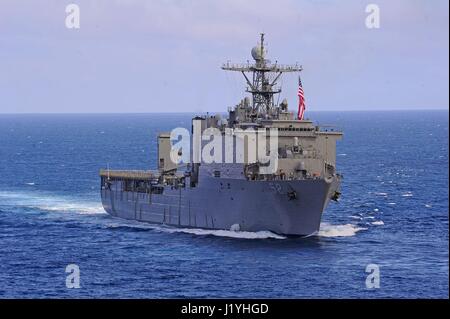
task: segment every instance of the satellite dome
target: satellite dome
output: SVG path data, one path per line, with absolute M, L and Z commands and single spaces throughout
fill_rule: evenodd
M 253 58 L 257 61 L 262 60 L 263 56 L 262 51 L 261 53 L 261 48 L 260 46 L 256 46 L 252 49 L 251 53 Z

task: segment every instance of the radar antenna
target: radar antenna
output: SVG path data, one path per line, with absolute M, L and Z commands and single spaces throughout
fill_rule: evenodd
M 245 91 L 252 94 L 252 116 L 255 120 L 261 118 L 272 118 L 277 116 L 279 106 L 274 104 L 274 95 L 282 93 L 281 86 L 275 86 L 283 73 L 296 72 L 302 71 L 302 66 L 297 64 L 293 65 L 279 65 L 277 61 L 274 63 L 266 59 L 266 50 L 264 44 L 264 33 L 261 33 L 259 46 L 254 47 L 251 52 L 255 63 L 240 64 L 236 64 L 228 62 L 222 65 L 222 69 L 228 71 L 236 71 L 242 73 L 248 86 Z

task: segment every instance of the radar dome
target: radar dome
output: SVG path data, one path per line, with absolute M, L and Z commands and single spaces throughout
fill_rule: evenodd
M 256 46 L 252 49 L 251 53 L 253 58 L 257 61 L 262 60 L 263 56 L 261 49 L 261 47 L 260 46 Z

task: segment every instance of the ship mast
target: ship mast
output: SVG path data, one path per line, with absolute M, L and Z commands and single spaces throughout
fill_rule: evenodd
M 283 73 L 296 72 L 301 72 L 303 67 L 297 64 L 293 65 L 278 65 L 278 62 L 273 63 L 266 59 L 266 50 L 264 46 L 264 33 L 261 33 L 260 44 L 252 49 L 252 56 L 256 63 L 239 64 L 227 63 L 222 66 L 222 70 L 242 72 L 248 86 L 246 91 L 252 94 L 252 112 L 251 116 L 254 120 L 259 119 L 270 119 L 278 116 L 278 106 L 274 102 L 274 95 L 282 92 L 281 87 L 275 85 Z

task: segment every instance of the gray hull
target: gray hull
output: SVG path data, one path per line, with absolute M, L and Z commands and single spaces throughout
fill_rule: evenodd
M 332 195 L 339 187 L 339 179 L 335 177 L 330 182 L 323 179 L 313 179 L 290 181 L 252 181 L 211 177 L 204 180 L 200 187 L 173 188 L 166 186 L 162 194 L 153 194 L 123 191 L 122 181 L 114 181 L 108 189 L 101 189 L 102 202 L 105 209 L 112 216 L 145 222 L 163 224 L 179 227 L 185 227 L 211 229 L 238 229 L 242 231 L 261 231 L 265 230 L 280 234 L 306 236 L 314 233 L 319 230 L 322 213 L 326 207 Z M 295 198 L 289 196 L 294 190 Z

